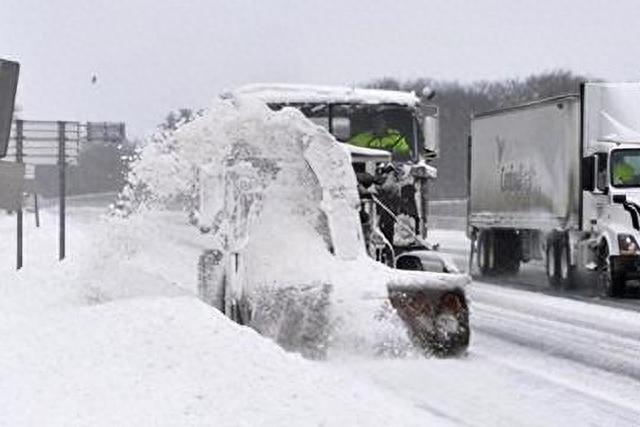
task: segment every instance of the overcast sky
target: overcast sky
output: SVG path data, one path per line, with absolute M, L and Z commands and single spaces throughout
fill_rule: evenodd
M 561 68 L 611 80 L 640 80 L 640 1 L 540 0 L 392 0 L 225 0 L 0 0 L 0 57 L 22 63 L 18 95 L 23 119 L 113 120 L 127 122 L 129 133 L 140 136 L 160 122 L 169 110 L 181 107 L 203 108 L 222 90 L 257 81 L 351 84 L 385 76 L 403 78 L 429 77 L 464 81 L 526 76 L 532 73 Z M 98 82 L 90 82 L 95 73 Z

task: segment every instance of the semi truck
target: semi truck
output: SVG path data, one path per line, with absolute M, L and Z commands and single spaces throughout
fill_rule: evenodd
M 596 273 L 598 287 L 605 296 L 618 297 L 624 294 L 628 281 L 640 278 L 640 118 L 640 83 L 614 83 L 588 82 L 582 84 L 579 93 L 545 99 L 513 107 L 477 114 L 472 118 L 469 163 L 468 233 L 472 242 L 471 265 L 475 254 L 480 275 L 491 275 L 518 272 L 521 264 L 533 260 L 543 260 L 550 285 L 564 290 L 576 285 L 579 271 L 592 271 Z

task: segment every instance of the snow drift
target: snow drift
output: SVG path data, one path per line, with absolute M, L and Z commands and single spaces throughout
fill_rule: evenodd
M 56 262 L 56 215 L 43 211 L 41 229 L 34 229 L 29 220 L 25 236 L 26 262 L 23 271 L 15 272 L 9 262 L 0 266 L 0 340 L 3 344 L 0 360 L 0 425 L 97 426 L 130 425 L 210 425 L 223 426 L 268 425 L 372 425 L 382 421 L 388 425 L 422 425 L 433 417 L 365 380 L 358 380 L 329 365 L 313 363 L 286 351 L 249 329 L 235 324 L 195 298 L 194 259 L 203 248 L 197 230 L 186 223 L 182 214 L 149 211 L 121 219 L 101 216 L 103 210 L 70 208 L 68 220 L 69 257 L 62 263 Z M 0 215 L 0 231 L 7 237 L 15 225 L 15 217 Z M 14 248 L 10 239 L 0 240 L 0 257 L 10 262 Z

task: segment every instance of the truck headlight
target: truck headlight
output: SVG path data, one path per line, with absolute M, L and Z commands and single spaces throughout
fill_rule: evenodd
M 624 255 L 634 254 L 638 253 L 638 248 L 639 250 L 638 244 L 636 240 L 632 235 L 626 234 L 620 234 L 618 237 L 618 241 L 619 245 L 620 253 Z

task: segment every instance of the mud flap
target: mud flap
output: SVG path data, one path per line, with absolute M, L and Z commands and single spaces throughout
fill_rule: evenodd
M 279 287 L 260 287 L 252 295 L 252 300 L 250 304 L 252 313 L 249 325 L 258 332 L 273 339 L 286 350 L 299 352 L 305 357 L 312 359 L 323 359 L 326 355 L 331 334 L 330 313 L 330 299 L 332 287 L 328 284 Z

